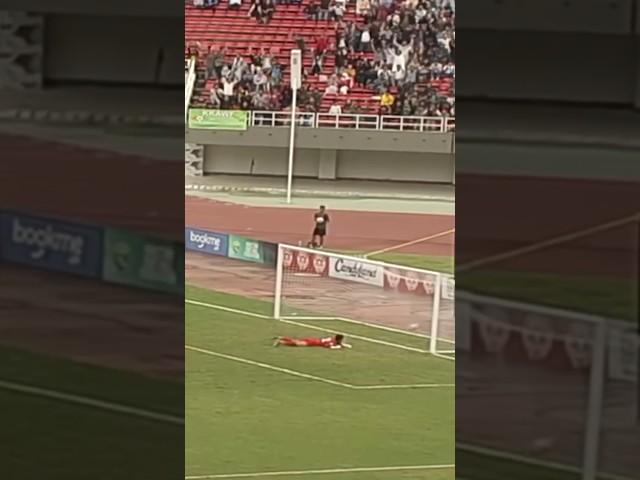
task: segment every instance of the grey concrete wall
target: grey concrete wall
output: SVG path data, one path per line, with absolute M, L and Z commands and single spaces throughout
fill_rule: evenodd
M 45 79 L 62 81 L 68 80 L 173 85 L 180 85 L 184 84 L 183 45 L 183 29 L 179 22 L 171 19 L 153 18 L 82 16 L 51 14 L 46 16 L 45 65 Z
M 377 151 L 297 149 L 294 159 L 294 176 L 325 179 L 359 179 L 440 183 L 454 183 L 454 156 L 433 153 L 381 152 Z M 288 152 L 286 148 L 269 147 L 209 145 L 205 147 L 204 173 L 287 176 Z
M 416 133 L 402 132 L 341 130 L 306 128 L 298 128 L 296 138 L 296 148 L 325 149 L 329 145 L 340 150 L 350 150 L 421 153 L 425 152 L 445 154 L 452 154 L 454 147 L 454 136 L 450 133 Z M 289 143 L 289 128 L 275 128 L 255 127 L 243 132 L 186 129 L 185 134 L 185 142 L 209 145 L 237 145 L 287 148 Z
M 247 175 L 267 175 L 286 176 L 288 167 L 288 153 L 286 149 L 270 147 L 253 147 L 217 146 L 207 145 L 205 149 L 204 173 L 240 174 Z M 294 165 L 294 176 L 318 178 L 321 150 L 299 150 L 296 155 Z
M 341 178 L 406 181 L 419 181 L 439 183 L 454 183 L 454 161 L 452 155 L 446 155 L 430 153 L 414 154 L 416 153 L 396 152 L 392 153 L 373 151 L 369 152 L 353 151 L 338 151 L 337 177 Z

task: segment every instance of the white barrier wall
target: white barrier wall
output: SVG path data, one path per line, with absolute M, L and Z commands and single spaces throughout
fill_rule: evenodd
M 273 147 L 249 147 L 219 146 L 207 145 L 205 149 L 205 156 L 204 173 L 212 173 L 254 175 L 264 175 L 287 176 L 288 157 L 286 149 Z M 320 150 L 301 150 L 297 152 L 294 164 L 294 176 L 318 178 Z
M 385 152 L 339 151 L 338 156 L 336 178 L 363 178 L 376 180 L 421 181 L 439 183 L 454 183 L 454 158 L 450 155 L 427 153 L 420 154 L 401 152 L 390 153 Z
M 298 149 L 295 156 L 294 167 L 294 177 L 330 179 L 358 179 L 445 183 L 454 183 L 454 155 L 427 153 L 385 152 L 342 150 Z M 287 176 L 287 149 L 275 147 L 247 147 L 207 145 L 205 151 L 204 173 Z

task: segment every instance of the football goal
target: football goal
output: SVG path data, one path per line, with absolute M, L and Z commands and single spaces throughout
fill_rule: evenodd
M 425 352 L 455 359 L 454 276 L 437 272 L 374 261 L 364 258 L 281 244 L 278 249 L 274 309 L 274 317 L 278 319 L 299 320 L 325 320 L 366 325 L 371 327 L 425 338 Z
M 458 357 L 456 367 L 457 376 L 465 378 L 466 395 L 461 397 L 458 404 L 463 411 L 491 399 L 480 414 L 466 418 L 457 431 L 458 441 L 477 447 L 489 447 L 503 454 L 529 457 L 555 475 L 558 470 L 574 474 L 570 478 L 593 480 L 608 478 L 628 479 L 636 477 L 640 467 L 638 452 L 640 428 L 635 421 L 640 341 L 634 323 L 555 308 L 496 298 L 458 290 L 457 295 Z M 489 435 L 485 435 L 487 422 L 501 423 Z

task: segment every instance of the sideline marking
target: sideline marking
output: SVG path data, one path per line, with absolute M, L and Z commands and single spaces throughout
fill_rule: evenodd
M 376 251 L 370 252 L 364 254 L 364 258 L 384 253 L 402 248 L 426 241 L 431 240 L 454 233 L 455 233 L 455 228 L 451 229 L 434 234 L 407 242 Z
M 68 403 L 75 404 L 115 413 L 119 413 L 178 425 L 184 425 L 184 418 L 168 414 L 161 413 L 136 407 L 129 406 L 92 398 L 75 394 L 68 393 L 2 380 L 0 380 L 0 389 L 7 390 L 39 397 L 52 399 Z
M 249 478 L 260 477 L 281 476 L 304 475 L 314 475 L 338 473 L 380 472 L 389 471 L 433 470 L 440 469 L 450 469 L 455 468 L 455 464 L 445 464 L 441 465 L 425 465 L 403 466 L 373 467 L 364 467 L 342 468 L 292 471 L 243 473 L 222 474 L 200 475 L 195 475 L 185 476 L 185 480 L 229 479 L 236 478 Z
M 537 251 L 549 247 L 569 241 L 578 239 L 593 234 L 628 224 L 629 223 L 640 220 L 640 212 L 632 215 L 607 222 L 607 223 L 597 225 L 537 242 L 530 245 L 471 261 L 465 264 L 456 267 L 456 271 L 467 271 L 485 265 L 494 263 Z
M 224 354 L 201 348 L 189 345 L 185 345 L 185 349 L 192 351 L 241 363 L 263 368 L 298 377 L 306 379 L 343 387 L 353 389 L 353 385 L 301 372 L 268 364 L 247 359 L 231 355 Z
M 386 385 L 355 385 L 309 374 L 290 369 L 248 359 L 241 357 L 225 354 L 202 348 L 189 345 L 185 345 L 185 349 L 211 356 L 271 370 L 301 378 L 307 379 L 354 390 L 371 390 L 394 389 L 411 389 L 434 388 L 454 388 L 456 384 L 408 384 Z

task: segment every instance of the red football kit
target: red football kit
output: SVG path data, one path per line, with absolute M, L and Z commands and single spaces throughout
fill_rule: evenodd
M 279 340 L 282 345 L 293 346 L 299 346 L 320 347 L 329 348 L 334 347 L 338 345 L 334 337 L 308 337 L 300 339 L 296 339 L 288 337 L 283 337 Z

